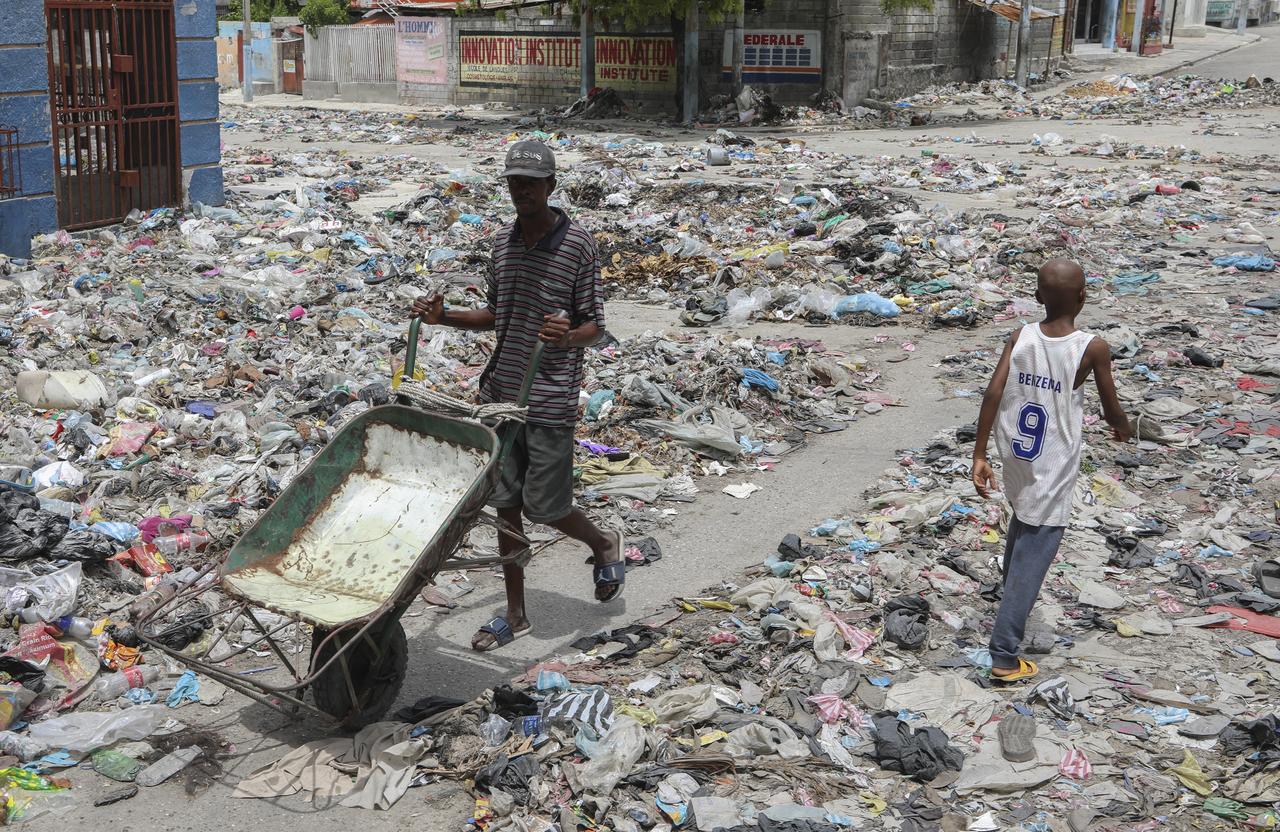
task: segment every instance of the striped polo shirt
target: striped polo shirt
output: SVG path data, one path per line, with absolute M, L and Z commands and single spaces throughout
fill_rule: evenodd
M 488 309 L 495 315 L 496 348 L 479 382 L 482 402 L 516 402 L 545 315 L 568 311 L 573 329 L 593 320 L 604 329 L 604 296 L 596 247 L 592 236 L 557 207 L 552 209 L 557 215 L 556 225 L 532 248 L 526 247 L 518 220 L 498 233 L 487 288 Z M 552 426 L 573 425 L 577 419 L 578 398 L 584 378 L 584 349 L 546 347 L 530 396 L 527 422 Z

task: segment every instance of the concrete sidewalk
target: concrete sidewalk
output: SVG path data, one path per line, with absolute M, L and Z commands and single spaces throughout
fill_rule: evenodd
M 1234 30 L 1225 30 L 1209 27 L 1203 37 L 1179 37 L 1175 34 L 1173 48 L 1166 46 L 1159 55 L 1141 56 L 1125 51 L 1103 50 L 1099 44 L 1077 44 L 1068 58 L 1074 68 L 1090 75 L 1104 72 L 1110 74 L 1168 75 L 1214 57 L 1263 40 L 1261 36 L 1247 31 L 1242 35 L 1237 35 Z

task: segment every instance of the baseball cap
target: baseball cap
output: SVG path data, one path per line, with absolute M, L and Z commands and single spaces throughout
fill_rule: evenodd
M 541 142 L 527 140 L 514 143 L 508 150 L 502 177 L 521 176 L 544 178 L 554 176 L 556 171 L 554 157 L 551 150 Z

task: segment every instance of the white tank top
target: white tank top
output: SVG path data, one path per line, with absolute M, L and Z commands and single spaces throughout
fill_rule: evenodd
M 1012 350 L 1008 375 L 996 422 L 996 440 L 1003 463 L 1004 490 L 1018 520 L 1030 525 L 1066 526 L 1070 519 L 1082 441 L 1083 391 L 1073 385 L 1085 351 L 1094 336 L 1081 330 L 1058 338 L 1044 336 L 1038 323 L 1024 326 Z

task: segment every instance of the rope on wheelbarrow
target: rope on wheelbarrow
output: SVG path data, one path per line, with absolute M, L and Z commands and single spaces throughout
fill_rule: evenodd
M 507 421 L 524 422 L 528 408 L 509 403 L 472 404 L 450 397 L 431 389 L 421 382 L 405 380 L 397 389 L 397 394 L 405 397 L 414 405 L 424 410 L 483 421 Z

